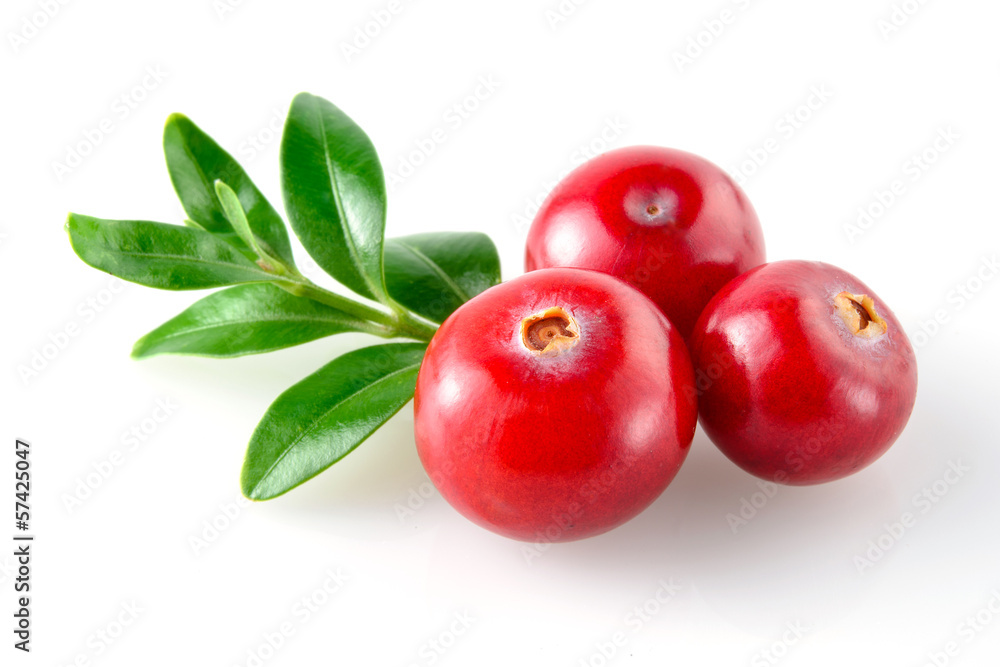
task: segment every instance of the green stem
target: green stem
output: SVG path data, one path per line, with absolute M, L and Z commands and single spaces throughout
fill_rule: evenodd
M 278 286 L 294 295 L 307 298 L 328 305 L 357 318 L 379 324 L 389 328 L 394 328 L 395 322 L 393 316 L 380 310 L 373 308 L 327 290 L 305 279 L 298 279 L 287 277 L 277 281 Z
M 397 320 L 400 327 L 414 334 L 418 334 L 421 340 L 429 340 L 433 337 L 437 330 L 438 326 L 414 315 L 411 311 L 405 309 L 395 311 Z
M 403 336 L 425 341 L 429 341 L 436 331 L 436 327 L 418 319 L 406 311 L 395 311 L 391 313 L 361 303 L 329 291 L 317 285 L 306 278 L 300 275 L 293 277 L 283 277 L 275 282 L 278 286 L 294 295 L 311 299 L 337 309 L 364 321 L 372 323 L 378 328 L 371 333 L 387 338 Z

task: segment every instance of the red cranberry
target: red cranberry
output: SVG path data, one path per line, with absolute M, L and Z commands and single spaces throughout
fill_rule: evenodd
M 687 339 L 706 303 L 730 280 L 765 261 L 764 239 L 756 214 L 742 190 L 717 166 L 698 156 L 668 148 L 637 145 L 608 152 L 580 166 L 557 185 L 542 206 L 528 233 L 525 270 L 562 266 L 596 269 L 627 281 L 651 298 Z
M 575 269 L 552 269 L 533 272 L 487 290 L 460 307 L 441 326 L 429 346 L 418 375 L 415 400 L 415 434 L 420 460 L 439 491 L 457 510 L 481 526 L 510 537 L 530 541 L 567 541 L 603 533 L 635 516 L 661 494 L 682 464 L 693 437 L 697 416 L 693 374 L 687 351 L 679 334 L 649 299 L 619 280 L 598 272 Z
M 917 381 L 916 358 L 905 332 L 885 303 L 853 275 L 828 264 L 803 261 L 780 261 L 758 267 L 733 280 L 714 297 L 699 319 L 690 342 L 698 386 L 700 422 L 712 441 L 733 461 L 747 471 L 764 479 L 798 485 L 821 483 L 845 477 L 872 463 L 890 447 L 904 428 L 914 405 Z

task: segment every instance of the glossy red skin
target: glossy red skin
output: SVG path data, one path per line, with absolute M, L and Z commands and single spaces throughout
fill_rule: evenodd
M 558 266 L 595 269 L 616 276 L 638 288 L 658 305 L 686 340 L 705 305 L 728 281 L 765 261 L 764 237 L 756 214 L 744 193 L 719 167 L 693 154 L 663 147 L 635 146 L 610 151 L 583 164 L 558 184 L 543 204 L 531 226 L 526 243 L 526 271 Z M 652 217 L 646 212 L 650 203 L 671 212 Z
M 678 333 L 650 300 L 623 282 L 601 273 L 575 269 L 553 269 L 533 272 L 491 288 L 463 305 L 444 322 L 429 345 L 417 379 L 415 402 L 415 434 L 419 456 L 430 478 L 450 504 L 480 526 L 517 540 L 545 542 L 574 540 L 602 533 L 632 518 L 659 496 L 676 474 L 687 453 L 696 427 L 696 399 L 689 355 Z M 521 344 L 521 320 L 555 305 L 574 316 L 581 330 L 578 344 L 558 356 L 537 357 Z
M 700 422 L 711 440 L 736 464 L 760 478 L 792 485 L 816 484 L 845 477 L 872 463 L 892 445 L 904 428 L 915 402 L 917 379 L 916 358 L 907 336 L 888 306 L 864 284 L 849 273 L 828 264 L 803 261 L 781 261 L 759 266 L 731 282 L 712 299 L 700 318 L 690 342 L 699 393 Z M 843 291 L 873 297 L 876 312 L 887 322 L 887 332 L 875 341 L 855 336 L 837 314 L 831 298 Z

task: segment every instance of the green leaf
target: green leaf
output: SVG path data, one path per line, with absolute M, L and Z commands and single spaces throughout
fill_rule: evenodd
M 284 275 L 286 271 L 281 262 L 270 255 L 250 228 L 246 214 L 235 192 L 223 181 L 217 180 L 214 185 L 218 198 L 226 216 L 235 232 L 240 238 L 253 252 L 255 256 L 266 264 L 268 269 Z
M 426 345 L 418 343 L 389 343 L 360 349 L 344 354 L 281 394 L 269 408 L 251 437 L 242 471 L 241 484 L 244 495 L 255 500 L 266 500 L 282 494 L 315 476 L 352 451 L 407 403 L 414 394 L 416 378 Z
M 297 345 L 330 335 L 348 331 L 376 332 L 377 327 L 324 304 L 292 295 L 279 287 L 266 283 L 236 286 L 216 292 L 198 301 L 183 312 L 136 341 L 132 354 L 137 359 L 164 353 L 188 354 L 224 358 L 272 351 Z
M 244 170 L 228 153 L 184 115 L 175 113 L 169 117 L 165 126 L 163 140 L 168 170 L 176 192 L 188 216 L 210 232 L 223 234 L 227 241 L 245 251 L 246 247 L 238 237 L 234 235 L 216 194 L 214 180 L 223 180 L 235 191 L 247 216 L 250 227 L 266 246 L 268 251 L 291 267 L 294 263 L 286 227 L 281 217 L 256 187 Z
M 270 281 L 276 279 L 234 248 L 207 231 L 157 222 L 108 220 L 70 213 L 66 225 L 74 251 L 88 265 L 129 281 L 160 289 L 181 290 L 208 288 L 243 283 Z
M 403 306 L 432 321 L 439 323 L 470 298 L 499 283 L 501 278 L 499 255 L 491 239 L 483 233 L 445 233 L 419 234 L 385 240 L 385 281 L 390 296 Z
M 386 212 L 386 194 L 383 170 L 369 137 L 347 116 L 329 101 L 303 92 L 294 98 L 284 128 L 280 152 L 282 185 L 286 211 L 293 229 L 305 248 L 321 268 L 356 293 L 382 302 L 386 302 L 382 266 L 383 243 Z

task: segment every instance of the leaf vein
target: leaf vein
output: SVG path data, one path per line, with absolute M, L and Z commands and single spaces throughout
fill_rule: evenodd
M 336 211 L 341 223 L 341 231 L 344 237 L 347 249 L 363 281 L 373 295 L 377 296 L 381 293 L 368 275 L 354 240 L 343 203 L 343 196 L 340 189 L 336 166 L 332 160 L 327 139 L 326 124 L 323 115 L 323 110 L 317 101 L 317 115 L 320 127 L 320 139 L 323 149 L 324 159 Z
M 177 331 L 161 335 L 154 340 L 164 341 L 172 338 L 225 327 L 243 324 L 292 322 L 299 323 L 349 324 L 334 318 L 280 316 L 282 317 L 265 317 L 233 319 L 222 322 L 211 323 L 195 327 L 190 327 Z
M 243 266 L 223 261 L 219 261 L 211 260 L 200 257 L 193 257 L 185 255 L 178 255 L 163 253 L 151 253 L 121 250 L 116 250 L 115 254 L 133 257 L 137 257 L 153 259 L 182 260 L 194 264 L 203 264 L 224 267 L 248 272 L 265 276 L 265 280 L 270 281 L 274 279 L 274 276 L 261 270 L 247 266 Z
M 463 303 L 467 301 L 471 298 L 452 277 L 448 274 L 435 262 L 429 257 L 418 249 L 404 242 L 400 242 L 400 245 L 410 251 L 416 257 L 429 267 L 434 274 L 460 298 Z
M 208 198 L 210 212 L 217 208 L 214 199 L 215 198 L 214 189 L 211 184 L 208 177 L 194 153 L 186 136 L 182 136 L 181 141 L 182 147 L 185 154 L 193 165 Z M 209 217 L 215 217 L 210 214 Z

